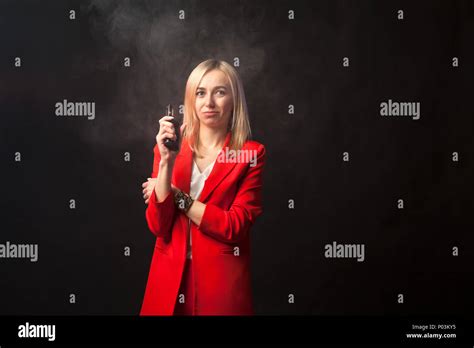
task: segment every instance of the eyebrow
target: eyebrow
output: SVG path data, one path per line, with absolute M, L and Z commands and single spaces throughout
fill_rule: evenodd
M 227 89 L 227 87 L 222 85 L 221 86 L 217 86 L 213 89 L 224 88 L 222 89 Z M 203 87 L 198 87 L 197 90 L 201 89 L 205 90 L 205 88 Z

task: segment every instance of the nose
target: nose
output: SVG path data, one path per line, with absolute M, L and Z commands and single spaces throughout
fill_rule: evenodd
M 210 95 L 205 99 L 205 103 L 206 107 L 210 107 L 209 108 L 214 106 L 214 102 L 212 94 L 208 94 Z

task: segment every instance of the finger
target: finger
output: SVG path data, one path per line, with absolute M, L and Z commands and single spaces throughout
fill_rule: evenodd
M 167 126 L 162 127 L 165 129 L 162 129 L 166 132 L 175 133 L 175 132 L 174 128 Z
M 149 182 L 145 182 L 142 184 L 142 187 L 145 187 L 143 188 L 147 187 L 148 183 Z
M 168 121 L 163 121 L 161 124 L 161 126 L 165 127 L 169 127 L 173 129 L 174 127 L 173 123 L 172 123 Z
M 172 136 L 166 132 L 163 132 L 159 137 L 160 142 L 164 142 L 164 140 Z
M 165 141 L 165 139 L 175 140 L 176 136 L 174 134 L 170 133 L 165 133 L 163 141 Z
M 165 120 L 161 121 L 160 120 L 159 129 L 160 133 L 161 131 L 166 130 L 166 127 L 173 127 L 173 124 L 171 122 Z
M 149 199 L 145 201 L 145 204 L 148 204 L 149 200 Z
M 175 117 L 171 116 L 163 116 L 159 121 L 160 125 L 163 122 L 167 122 Z
M 164 139 L 168 138 L 169 139 L 176 140 L 176 135 L 173 133 L 167 132 L 163 134 L 161 138 L 162 140 L 163 142 L 164 140 Z
M 175 118 L 172 116 L 166 115 L 161 118 L 160 117 L 160 121 L 165 121 Z
M 167 130 L 163 132 L 164 135 L 171 136 L 175 135 L 175 133 L 168 130 Z

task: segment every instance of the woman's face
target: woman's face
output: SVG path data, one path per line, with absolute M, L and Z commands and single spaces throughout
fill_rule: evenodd
M 233 97 L 227 77 L 221 70 L 213 70 L 206 73 L 201 80 L 201 82 L 196 90 L 195 110 L 201 125 L 204 125 L 210 128 L 224 128 L 226 129 L 232 114 L 233 108 Z

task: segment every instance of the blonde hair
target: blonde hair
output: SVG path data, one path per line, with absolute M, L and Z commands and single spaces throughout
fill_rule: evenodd
M 182 137 L 186 138 L 191 149 L 199 156 L 199 152 L 198 148 L 200 143 L 199 136 L 199 119 L 195 112 L 195 102 L 197 89 L 201 80 L 206 73 L 213 70 L 220 70 L 226 75 L 229 81 L 233 97 L 233 111 L 227 129 L 231 131 L 231 138 L 228 145 L 230 149 L 237 150 L 241 149 L 247 140 L 251 140 L 251 131 L 245 95 L 242 82 L 235 68 L 226 62 L 214 59 L 209 59 L 200 63 L 190 74 L 186 84 L 184 106 L 184 121 L 187 125 Z

